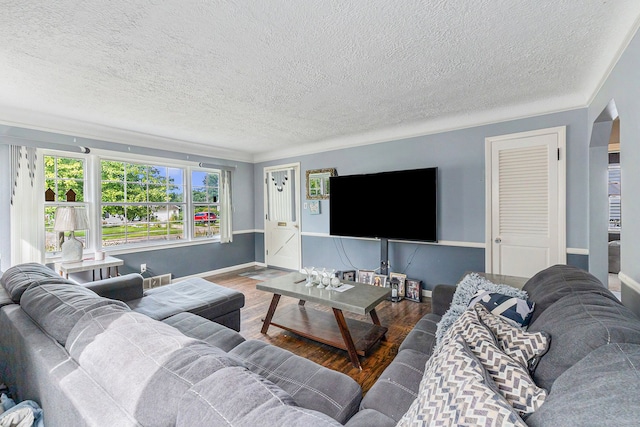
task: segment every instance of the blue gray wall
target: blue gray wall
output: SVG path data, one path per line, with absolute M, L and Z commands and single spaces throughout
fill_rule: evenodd
M 635 35 L 590 105 L 588 109 L 588 131 L 592 132 L 591 126 L 612 99 L 615 103 L 620 119 L 622 211 L 621 250 L 621 275 L 623 279 L 622 298 L 624 304 L 632 308 L 640 315 L 640 302 L 638 281 L 640 283 L 640 246 L 638 242 L 640 238 L 640 222 L 638 216 L 640 209 L 640 142 L 640 80 L 638 72 L 640 68 L 640 35 L 637 31 Z M 601 224 L 592 224 L 589 232 L 598 233 Z M 596 198 L 599 190 L 593 189 L 593 193 Z
M 437 245 L 420 245 L 413 243 L 392 243 L 390 250 L 391 270 L 404 272 L 413 278 L 422 280 L 426 289 L 431 289 L 435 283 L 456 283 L 465 271 L 484 271 L 485 215 L 485 142 L 486 137 L 565 125 L 567 129 L 567 247 L 584 251 L 588 246 L 588 166 L 587 109 L 579 109 L 565 112 L 376 144 L 350 148 L 256 164 L 255 177 L 262 176 L 264 167 L 300 161 L 302 177 L 307 169 L 335 167 L 340 175 L 438 166 L 439 170 L 439 239 L 441 243 Z M 329 200 L 321 200 L 321 215 L 310 215 L 308 210 L 303 210 L 301 227 L 303 238 L 303 264 L 322 267 L 372 269 L 379 267 L 380 245 L 372 240 L 329 238 Z M 392 196 L 365 192 L 353 200 L 382 206 L 399 203 Z M 263 227 L 263 185 L 259 178 L 256 182 L 256 227 Z M 586 265 L 586 255 L 571 255 L 569 262 Z M 409 206 L 418 206 L 420 189 L 416 187 L 416 199 L 404 201 Z M 306 201 L 304 189 L 301 189 L 301 200 Z

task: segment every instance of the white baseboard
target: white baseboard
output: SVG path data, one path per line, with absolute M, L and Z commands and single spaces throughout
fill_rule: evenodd
M 640 294 L 640 283 L 621 271 L 621 272 L 618 273 L 618 276 L 623 283 L 636 292 Z
M 173 282 L 177 282 L 185 280 L 192 278 L 202 278 L 214 275 L 224 274 L 238 270 L 256 266 L 264 266 L 264 263 L 252 262 L 233 266 L 220 269 L 203 272 L 192 275 L 179 277 L 174 279 Z
M 422 296 L 424 297 L 431 298 L 432 296 L 432 291 L 430 290 L 422 290 Z

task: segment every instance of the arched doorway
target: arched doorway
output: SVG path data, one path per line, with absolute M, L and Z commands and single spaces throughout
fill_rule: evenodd
M 618 259 L 617 269 L 619 272 L 619 264 L 621 221 L 619 208 L 621 203 L 620 184 L 620 147 L 619 132 L 620 120 L 615 101 L 612 99 L 593 124 L 589 149 L 589 271 L 608 286 L 610 276 L 612 291 L 619 293 L 619 283 L 616 272 L 609 273 L 616 270 L 615 257 Z M 610 241 L 616 241 L 611 246 L 613 259 L 610 263 Z M 610 167 L 610 157 L 613 162 Z

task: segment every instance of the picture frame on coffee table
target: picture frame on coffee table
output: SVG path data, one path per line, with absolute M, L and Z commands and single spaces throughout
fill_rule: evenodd
M 393 278 L 398 278 L 398 296 L 402 298 L 405 297 L 405 290 L 406 286 L 405 284 L 407 276 L 406 274 L 398 273 L 391 272 L 389 276 L 389 278 L 390 282 Z
M 375 274 L 373 270 L 358 270 L 358 279 L 357 281 L 361 283 L 372 284 L 373 275 Z
M 356 272 L 357 271 L 353 270 L 342 271 L 342 280 L 351 281 L 356 281 Z
M 382 287 L 387 287 L 387 283 L 388 277 L 387 275 L 375 274 L 372 277 L 372 279 L 371 284 L 375 286 Z
M 406 279 L 405 284 L 405 299 L 417 302 L 421 302 L 421 281 L 414 279 Z

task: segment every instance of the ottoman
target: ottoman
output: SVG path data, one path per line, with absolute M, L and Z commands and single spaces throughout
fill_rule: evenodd
M 192 313 L 238 331 L 240 330 L 240 310 L 244 305 L 245 301 L 244 296 L 241 292 L 212 283 L 201 278 L 190 278 L 185 280 L 145 291 L 141 298 L 126 301 L 127 305 L 134 311 L 142 313 L 156 320 L 162 320 L 182 312 Z

